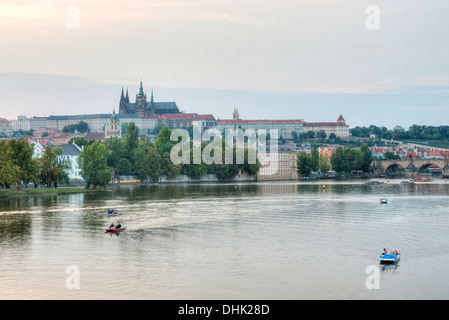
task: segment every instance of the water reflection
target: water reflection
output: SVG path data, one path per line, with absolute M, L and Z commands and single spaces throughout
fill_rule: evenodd
M 32 224 L 32 220 L 30 216 L 26 214 L 12 214 L 8 215 L 0 215 L 0 244 L 4 245 L 8 245 L 8 243 L 13 243 L 16 245 L 25 245 L 29 243 L 31 236 Z
M 373 291 L 363 290 L 366 279 L 366 266 L 378 263 L 378 253 L 383 247 L 399 248 L 407 257 L 400 270 L 399 265 L 381 266 L 383 280 L 381 294 L 383 298 L 422 297 L 421 290 L 413 290 L 414 285 L 433 297 L 448 298 L 449 276 L 446 271 L 449 260 L 449 240 L 446 229 L 449 222 L 448 185 L 427 186 L 395 183 L 366 185 L 359 183 L 334 183 L 330 181 L 319 182 L 191 184 L 148 186 L 114 186 L 109 192 L 36 198 L 0 200 L 0 235 L 2 275 L 0 298 L 20 297 L 25 298 L 75 298 L 184 299 L 270 299 L 373 298 Z M 66 290 L 63 279 L 66 265 L 77 265 L 82 273 L 81 291 Z M 118 234 L 106 234 L 105 229 L 119 218 L 127 230 Z M 436 258 L 430 272 L 421 272 L 429 262 L 421 259 L 423 251 Z M 120 279 L 120 291 L 109 290 L 110 277 Z M 118 209 L 119 217 L 107 215 L 107 209 Z M 379 205 L 380 197 L 388 197 L 388 205 Z M 389 275 L 394 273 L 397 277 L 393 282 Z

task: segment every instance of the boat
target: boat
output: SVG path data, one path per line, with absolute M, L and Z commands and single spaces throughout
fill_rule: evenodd
M 420 174 L 417 178 L 411 179 L 410 178 L 410 182 L 429 182 L 433 181 L 432 177 L 429 175 Z
M 387 204 L 387 202 L 388 202 L 386 198 L 381 198 L 380 201 L 381 204 Z
M 113 227 L 106 229 L 106 233 L 118 233 L 126 230 L 126 228 L 125 227 L 121 227 L 117 229 L 116 227 Z
M 115 210 L 108 210 L 107 214 L 110 215 L 118 215 L 118 212 Z
M 400 253 L 396 251 L 392 252 L 394 253 L 382 253 L 380 256 L 380 263 L 383 264 L 393 264 L 397 263 L 400 259 Z

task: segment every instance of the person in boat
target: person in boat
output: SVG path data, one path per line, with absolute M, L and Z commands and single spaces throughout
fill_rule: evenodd
M 121 228 L 121 224 L 119 222 L 116 227 L 116 229 L 120 229 Z
M 388 252 L 386 248 L 384 248 L 382 252 L 382 255 L 388 254 Z
M 109 228 L 110 229 L 112 229 L 114 226 L 114 224 L 112 223 Z

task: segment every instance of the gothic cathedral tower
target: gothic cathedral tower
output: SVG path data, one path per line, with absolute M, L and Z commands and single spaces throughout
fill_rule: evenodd
M 141 116 L 145 115 L 145 110 L 147 102 L 147 98 L 146 95 L 143 90 L 142 81 L 141 81 L 140 85 L 140 89 L 138 94 L 136 95 L 135 108 L 135 113 Z
M 234 122 L 235 120 L 239 120 L 239 113 L 237 108 L 234 108 L 233 114 L 233 118 Z

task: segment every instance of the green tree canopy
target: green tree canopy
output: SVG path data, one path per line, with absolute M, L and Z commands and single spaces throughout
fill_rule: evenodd
M 42 155 L 40 159 L 40 172 L 39 174 L 41 182 L 47 185 L 47 187 L 51 187 L 53 185 L 57 188 L 57 183 L 60 175 L 62 171 L 59 167 L 57 161 L 57 155 L 55 154 L 50 146 L 46 146 Z
M 112 175 L 112 170 L 107 164 L 107 150 L 105 145 L 97 141 L 89 146 L 84 148 L 80 154 L 78 159 L 79 165 L 81 169 L 81 174 L 86 182 L 86 187 L 93 186 L 94 189 L 98 186 L 106 186 L 110 182 Z
M 24 182 L 25 188 L 29 182 L 37 183 L 38 181 L 39 163 L 38 159 L 33 158 L 34 148 L 34 144 L 30 144 L 25 138 L 21 138 L 19 139 L 13 139 L 9 141 L 11 147 L 12 153 L 12 158 L 15 159 L 16 163 L 20 168 L 20 180 Z
M 314 164 L 313 160 L 312 155 L 305 152 L 302 152 L 298 154 L 297 159 L 297 167 L 298 173 L 305 176 L 309 176 L 313 170 Z
M 10 144 L 7 140 L 0 140 L 0 184 L 1 184 L 8 188 L 13 185 L 18 189 L 20 184 L 21 170 L 19 166 L 14 158 L 14 153 L 12 148 Z

